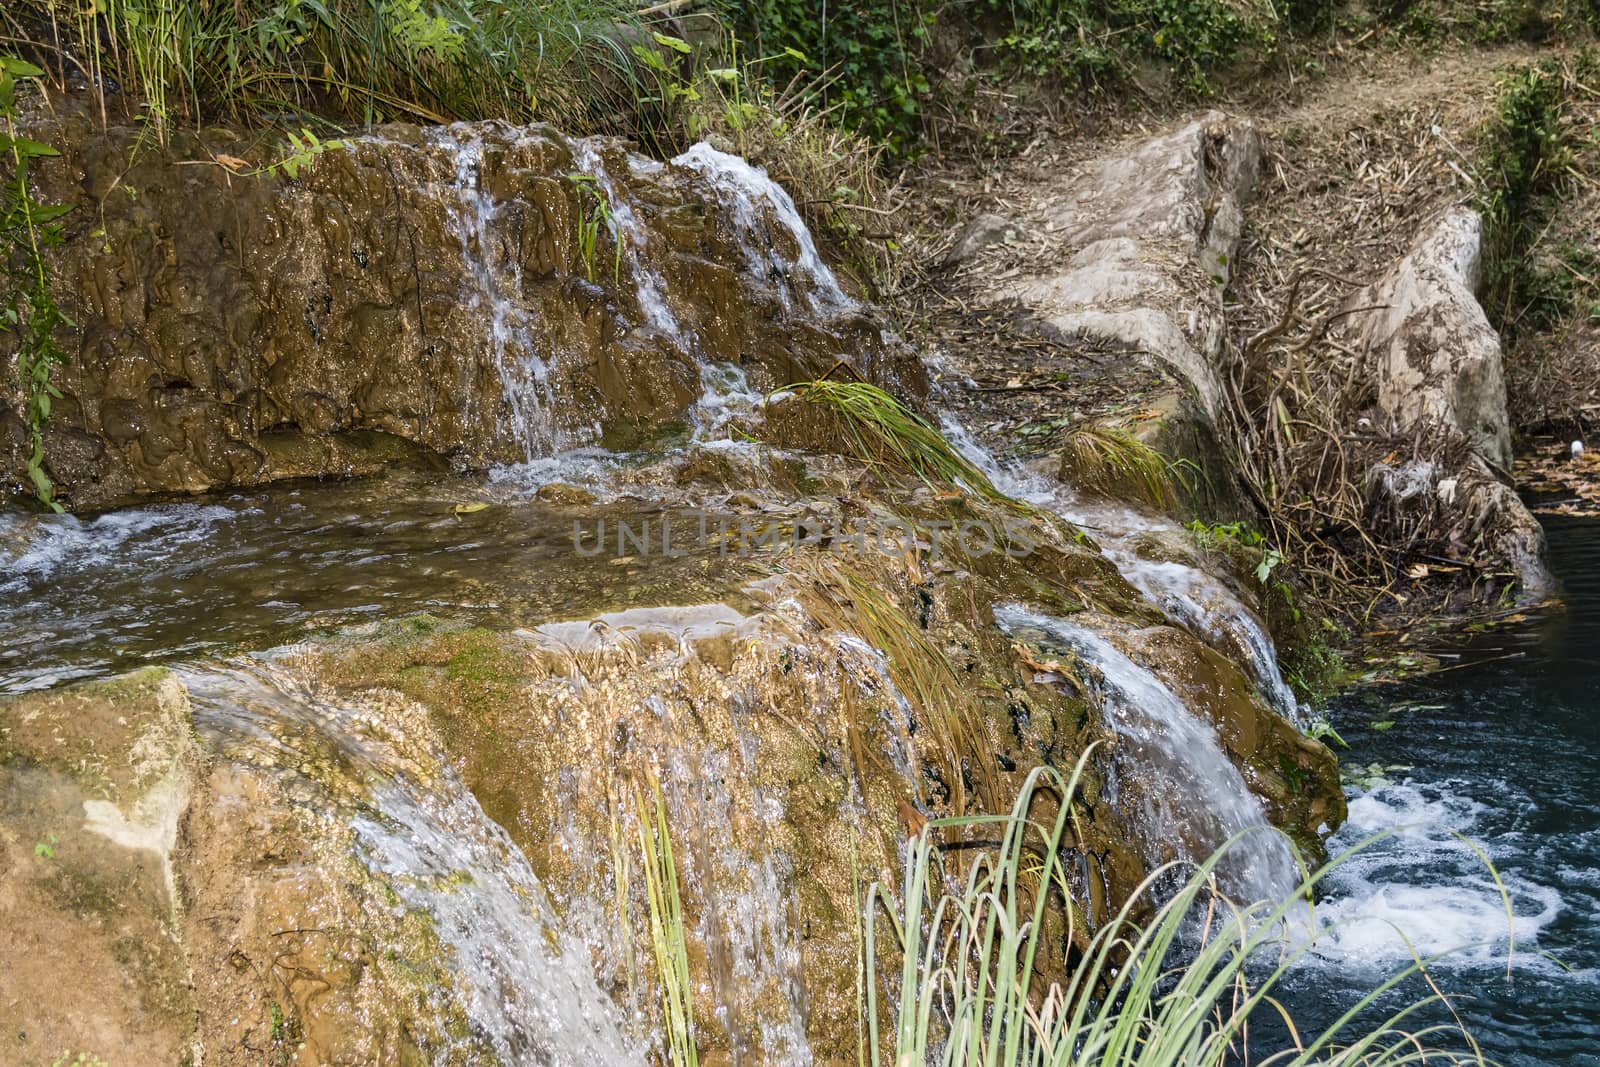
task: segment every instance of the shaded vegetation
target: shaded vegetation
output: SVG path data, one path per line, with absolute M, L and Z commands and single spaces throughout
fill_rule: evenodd
M 1511 342 L 1520 330 L 1547 328 L 1570 311 L 1576 290 L 1596 266 L 1582 249 L 1558 249 L 1553 259 L 1536 255 L 1560 203 L 1582 178 L 1586 160 L 1597 152 L 1597 125 L 1590 112 L 1596 92 L 1589 87 L 1600 73 L 1600 60 L 1588 51 L 1575 60 L 1551 59 L 1513 71 L 1502 81 L 1492 123 L 1486 132 L 1481 170 L 1485 181 L 1478 202 L 1486 223 L 1480 297 L 1491 320 Z
M 69 324 L 53 298 L 51 273 L 43 253 L 63 240 L 60 219 L 71 205 L 47 205 L 35 200 L 29 185 L 30 161 L 58 154 L 55 148 L 22 135 L 17 126 L 16 92 L 19 79 L 35 79 L 44 75 L 42 69 L 10 56 L 0 55 L 0 158 L 4 159 L 5 176 L 0 188 L 0 276 L 5 278 L 6 291 L 0 311 L 0 333 L 12 335 L 15 349 L 16 372 L 28 438 L 25 468 L 30 490 L 39 501 L 57 511 L 63 510 L 54 497 L 54 486 L 44 467 L 43 435 L 54 401 L 62 395 L 50 380 L 55 367 L 67 363 L 67 355 L 56 340 L 57 329 Z

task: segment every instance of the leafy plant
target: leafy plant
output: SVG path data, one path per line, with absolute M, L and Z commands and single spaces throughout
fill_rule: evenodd
M 598 259 L 602 231 L 610 236 L 614 246 L 612 269 L 613 283 L 619 285 L 623 254 L 623 238 L 617 224 L 613 209 L 604 189 L 592 175 L 570 174 L 567 179 L 576 187 L 579 204 L 578 227 L 578 251 L 587 279 L 592 283 L 598 278 Z
M 45 205 L 34 199 L 29 183 L 29 164 L 35 159 L 58 155 L 54 148 L 21 135 L 17 127 L 16 93 L 19 80 L 42 78 L 42 69 L 10 56 L 0 56 L 0 154 L 10 170 L 0 188 L 0 251 L 8 289 L 4 307 L 0 309 L 0 330 L 16 338 L 16 366 L 23 403 L 23 417 L 29 436 L 25 470 L 31 490 L 42 503 L 58 512 L 63 509 L 55 497 L 54 486 L 44 468 L 43 430 L 51 414 L 52 402 L 63 395 L 50 380 L 53 370 L 69 360 L 55 339 L 57 329 L 70 324 L 55 302 L 43 250 L 61 243 L 63 236 L 59 219 L 71 209 L 71 205 Z
M 47 835 L 46 839 L 35 844 L 34 849 L 35 856 L 46 859 L 54 859 L 56 853 L 57 837 L 53 833 Z
M 1485 142 L 1477 207 L 1483 214 L 1483 270 L 1478 287 L 1487 317 L 1512 340 L 1520 330 L 1546 328 L 1570 313 L 1581 289 L 1577 280 L 1594 277 L 1586 250 L 1570 247 L 1547 264 L 1536 253 L 1549 227 L 1549 221 L 1579 167 L 1579 148 L 1594 141 L 1595 125 L 1582 103 L 1595 101 L 1590 85 L 1600 65 L 1590 53 L 1571 62 L 1553 59 L 1517 69 L 1502 79 Z M 1590 123 L 1590 133 L 1582 137 L 1581 123 Z
M 52 1067 L 109 1067 L 108 1062 L 94 1054 L 86 1052 L 75 1053 L 69 1049 L 63 1051 L 52 1063 Z
M 586 129 L 633 132 L 637 69 L 627 42 L 646 18 L 630 0 L 549 0 L 539 3 L 506 3 L 495 0 L 244 0 L 226 4 L 183 0 L 84 0 L 84 13 L 57 26 L 61 56 L 80 65 L 93 84 L 115 83 L 141 102 L 141 113 L 164 143 L 171 123 L 227 115 L 254 119 L 262 113 L 316 113 L 370 124 L 403 116 L 428 121 L 492 118 L 526 121 L 556 117 Z M 49 26 L 59 0 L 15 0 L 7 12 Z
M 1076 906 L 1065 858 L 1075 838 L 1067 832 L 1088 752 L 1067 779 L 1047 766 L 1030 774 L 1009 815 L 933 820 L 909 845 L 900 896 L 878 882 L 868 892 L 866 940 L 869 1043 L 872 1066 L 940 1063 L 952 1067 L 999 1067 L 1091 1065 L 1217 1067 L 1237 1060 L 1256 1014 L 1285 1021 L 1292 1045 L 1270 1061 L 1285 1065 L 1336 1064 L 1369 1067 L 1420 1062 L 1447 1064 L 1482 1063 L 1478 1055 L 1430 1051 L 1425 1043 L 1437 1029 L 1408 1034 L 1400 1027 L 1410 1016 L 1445 997 L 1440 992 L 1401 1008 L 1372 1030 L 1352 1026 L 1353 1019 L 1432 961 L 1419 960 L 1376 986 L 1319 1033 L 1303 1033 L 1273 996 L 1275 987 L 1309 946 L 1285 941 L 1286 926 L 1305 921 L 1314 887 L 1354 849 L 1305 879 L 1297 894 L 1281 902 L 1232 903 L 1218 894 L 1214 873 L 1227 847 L 1197 865 L 1182 886 L 1142 924 L 1134 918 L 1176 866 L 1155 871 L 1115 915 L 1089 929 Z M 987 830 L 1000 838 L 999 847 L 973 858 L 964 881 L 944 889 L 943 838 L 959 829 Z M 896 1000 L 889 1006 L 895 1032 L 885 1042 L 879 1032 L 878 992 L 889 985 L 878 937 L 884 922 L 900 958 Z M 1041 956 L 1042 932 L 1066 924 L 1068 942 L 1085 946 L 1061 974 L 1052 973 Z M 1052 822 L 1036 822 L 1030 817 L 1041 795 L 1055 806 Z
M 762 54 L 772 54 L 772 79 L 776 84 L 812 78 L 812 90 L 823 108 L 837 111 L 840 122 L 900 152 L 910 152 L 920 131 L 920 103 L 930 91 L 930 81 L 920 62 L 934 17 L 914 0 L 863 0 L 857 3 L 825 6 L 810 0 L 763 0 L 740 7 L 740 29 Z

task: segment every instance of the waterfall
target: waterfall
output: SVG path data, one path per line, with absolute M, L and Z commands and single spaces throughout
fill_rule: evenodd
M 1196 566 L 1178 562 L 1144 560 L 1131 545 L 1137 534 L 1171 527 L 1125 507 L 1111 505 L 1089 506 L 1075 499 L 1068 486 L 1000 463 L 951 414 L 943 415 L 940 426 L 948 440 L 1004 493 L 1046 509 L 1077 526 L 1091 530 L 1101 550 L 1127 580 L 1172 621 L 1230 657 L 1249 665 L 1262 696 L 1274 710 L 1303 731 L 1307 725 L 1307 714 L 1282 676 L 1274 644 L 1260 618 L 1220 580 Z
M 388 706 L 364 707 L 323 697 L 277 664 L 254 662 L 226 668 L 182 671 L 200 732 L 224 755 L 281 768 L 287 776 L 337 774 L 317 753 L 331 743 L 338 751 L 337 765 L 349 768 L 361 793 L 354 805 L 323 798 L 325 817 L 345 821 L 353 832 L 357 856 L 364 867 L 382 880 L 406 910 L 426 916 L 460 985 L 436 984 L 427 992 L 441 1021 L 455 1008 L 465 1014 L 472 1032 L 443 1057 L 473 1059 L 485 1045 L 501 1063 L 550 1065 L 620 1065 L 641 1063 L 645 1055 L 624 1036 L 618 1010 L 596 981 L 586 945 L 558 927 L 542 885 L 506 832 L 486 815 L 444 755 L 418 743 L 416 724 Z M 297 790 L 317 788 L 299 777 Z
M 739 233 L 750 272 L 773 283 L 786 307 L 794 309 L 794 280 L 805 279 L 808 285 L 803 294 L 805 310 L 821 315 L 836 314 L 856 306 L 841 289 L 833 273 L 822 260 L 811 235 L 789 194 L 762 169 L 741 158 L 716 149 L 701 141 L 671 161 L 674 165 L 697 171 L 710 183 Z M 798 250 L 792 263 L 776 246 L 769 224 L 773 218 L 786 231 Z
M 1176 858 L 1153 853 L 1146 858 L 1153 863 L 1172 858 L 1200 860 L 1241 832 L 1218 868 L 1224 891 L 1245 902 L 1277 901 L 1294 892 L 1299 882 L 1297 866 L 1285 839 L 1270 827 L 1260 806 L 1222 747 L 1213 727 L 1201 721 L 1148 669 L 1139 665 L 1102 636 L 1082 626 L 1010 604 L 996 610 L 997 623 L 1009 635 L 1035 642 L 1047 652 L 1069 656 L 1085 668 L 1087 686 L 1098 695 L 1107 724 L 1118 736 L 1113 763 L 1120 804 L 1134 807 L 1144 841 L 1154 850 L 1164 846 L 1180 850 Z
M 515 258 L 502 253 L 493 228 L 503 208 L 482 186 L 483 146 L 481 137 L 468 126 L 443 127 L 436 141 L 454 156 L 454 198 L 447 201 L 450 223 L 460 243 L 462 255 L 473 283 L 462 295 L 468 307 L 485 315 L 491 359 L 500 377 L 509 414 L 509 432 L 528 460 L 553 452 L 567 443 L 551 422 L 549 414 L 554 402 L 550 380 L 550 361 L 540 353 L 536 340 L 538 324 L 521 299 L 522 271 Z M 469 388 L 462 391 L 469 399 L 474 392 Z
M 680 350 L 690 352 L 693 346 L 667 300 L 666 280 L 647 262 L 648 234 L 640 222 L 626 191 L 613 180 L 591 139 L 575 143 L 573 156 L 581 172 L 595 179 L 609 206 L 609 224 L 612 239 L 619 245 L 633 281 L 639 306 L 649 325 L 671 339 Z

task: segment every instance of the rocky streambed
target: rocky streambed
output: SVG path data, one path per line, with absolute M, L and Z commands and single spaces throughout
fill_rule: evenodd
M 1228 891 L 1252 899 L 1287 892 L 1296 880 L 1289 839 L 1313 853 L 1345 817 L 1337 766 L 1281 677 L 1251 558 L 1205 551 L 1180 524 L 1203 500 L 1153 499 L 1062 461 L 1013 466 L 967 434 L 986 402 L 958 384 L 984 351 L 946 352 L 944 385 L 932 385 L 917 353 L 839 286 L 786 194 L 757 169 L 704 145 L 662 164 L 610 143 L 495 125 L 386 129 L 322 158 L 297 181 L 244 179 L 209 160 L 245 150 L 218 130 L 130 160 L 131 134 L 92 134 L 66 123 L 64 157 L 43 172 L 57 198 L 87 202 L 57 259 L 78 342 L 46 444 L 49 471 L 83 515 L 1 517 L 0 914 L 22 949 L 0 974 L 8 1061 L 49 1063 L 66 1047 L 129 1063 L 636 1063 L 659 1051 L 662 1025 L 649 890 L 668 835 L 680 896 L 697 1045 L 705 1062 L 846 1062 L 858 1050 L 863 886 L 897 880 L 903 840 L 937 815 L 1003 811 L 1031 769 L 1070 766 L 1099 741 L 1073 827 L 1073 896 L 1091 930 L 1161 862 L 1204 855 L 1239 831 L 1271 822 L 1223 871 Z M 1215 115 L 1097 163 L 1070 182 L 1033 277 L 1005 295 L 1060 338 L 1098 337 L 1168 389 L 1152 438 L 1236 500 L 1216 446 L 1228 340 L 1220 294 L 1261 148 L 1247 123 Z M 1538 526 L 1490 484 L 1498 449 L 1493 347 L 1459 299 L 1471 269 L 1471 223 L 1453 217 L 1394 274 L 1387 318 L 1361 320 L 1407 404 L 1454 427 L 1469 446 L 1428 492 L 1492 531 L 1538 581 Z M 811 379 L 897 394 L 956 446 L 932 468 L 891 452 L 826 391 L 783 388 Z M 1064 963 L 1075 949 L 1066 935 L 1045 950 Z

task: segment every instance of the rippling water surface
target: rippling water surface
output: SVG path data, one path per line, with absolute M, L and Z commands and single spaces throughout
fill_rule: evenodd
M 1352 786 L 1349 822 L 1334 841 L 1335 850 L 1385 830 L 1395 831 L 1337 871 L 1318 917 L 1334 926 L 1311 958 L 1291 975 L 1286 992 L 1302 1021 L 1322 1019 L 1410 961 L 1410 946 L 1425 956 L 1452 952 L 1432 969 L 1443 991 L 1460 995 L 1458 1009 L 1489 1058 L 1514 1065 L 1600 1065 L 1600 521 L 1553 517 L 1546 519 L 1553 567 L 1566 585 L 1569 613 L 1481 637 L 1455 668 L 1412 684 L 1351 695 L 1333 709 L 1332 719 L 1351 748 L 1340 757 L 1350 768 L 1378 764 L 1365 786 Z M 1512 899 L 1511 921 L 1494 881 L 1470 840 L 1487 852 Z M 1414 983 L 1387 1002 L 1391 1008 L 1428 990 Z M 1436 1012 L 1426 1022 L 1448 1020 Z

